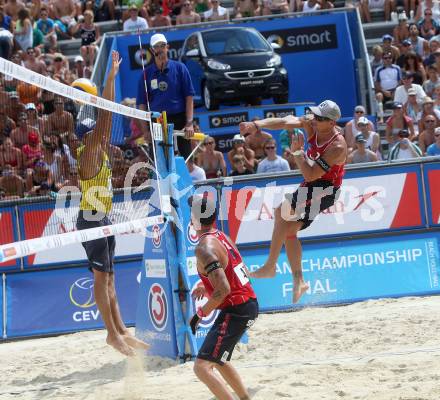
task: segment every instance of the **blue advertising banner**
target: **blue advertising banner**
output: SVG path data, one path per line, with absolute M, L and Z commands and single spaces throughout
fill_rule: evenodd
M 103 323 L 95 302 L 93 292 L 93 274 L 86 268 L 70 268 L 70 269 L 30 272 L 26 273 L 8 274 L 6 282 L 7 304 L 7 337 L 27 336 L 68 332 L 73 332 L 81 330 L 103 328 Z M 120 309 L 124 322 L 128 325 L 134 325 L 138 286 L 139 262 L 115 264 L 115 280 Z
M 355 70 L 355 56 L 351 42 L 349 26 L 346 13 L 333 13 L 319 16 L 303 16 L 299 18 L 283 18 L 266 21 L 250 21 L 244 24 L 232 24 L 236 26 L 253 27 L 263 34 L 270 42 L 275 42 L 281 47 L 277 52 L 281 55 L 283 64 L 288 72 L 289 82 L 289 102 L 303 102 L 318 103 L 327 98 L 335 101 L 340 105 L 343 116 L 351 116 L 354 107 L 359 101 L 357 90 L 357 80 Z M 148 47 L 150 37 L 154 32 L 141 35 L 142 49 L 140 49 L 137 34 L 115 37 L 117 48 L 126 62 L 122 63 L 120 70 L 121 81 L 120 86 L 121 90 L 117 95 L 118 102 L 126 97 L 136 97 L 138 82 L 141 76 L 141 60 L 143 56 L 149 62 L 151 57 Z M 173 59 L 179 58 L 183 43 L 190 34 L 203 28 L 173 30 L 165 32 L 170 46 L 169 56 Z M 322 76 L 322 60 L 326 60 L 325 65 L 325 71 L 326 79 L 316 79 Z M 212 28 L 208 26 L 202 29 Z
M 310 289 L 301 299 L 297 306 L 305 306 L 346 303 L 375 298 L 438 294 L 440 290 L 439 279 L 440 266 L 439 249 L 439 233 L 430 233 L 417 235 L 406 235 L 374 239 L 314 244 L 305 244 L 303 250 L 302 267 L 305 281 L 309 283 Z M 265 311 L 292 307 L 292 298 L 293 290 L 291 270 L 284 250 L 278 260 L 276 277 L 269 279 L 253 279 L 252 282 L 257 294 L 261 310 Z M 263 265 L 268 255 L 268 248 L 262 248 L 255 250 L 241 250 L 248 268 L 252 271 Z

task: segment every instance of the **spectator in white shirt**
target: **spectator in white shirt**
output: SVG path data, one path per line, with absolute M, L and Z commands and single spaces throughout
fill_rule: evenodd
M 229 13 L 228 9 L 224 8 L 225 7 L 220 6 L 220 1 L 218 0 L 210 0 L 210 4 L 211 8 L 207 11 L 203 13 L 204 20 L 207 21 L 228 20 L 229 20 Z
M 393 57 L 392 53 L 388 52 L 383 54 L 383 66 L 376 69 L 374 80 L 375 80 L 376 97 L 379 102 L 383 103 L 383 101 L 392 100 L 394 96 L 394 91 L 398 86 L 401 79 L 401 69 L 396 65 L 392 63 Z
M 137 15 L 139 11 L 136 5 L 132 4 L 129 9 L 129 12 L 130 18 L 125 21 L 123 25 L 123 30 L 126 31 L 132 31 L 145 30 L 149 28 L 148 21 L 144 18 Z
M 425 97 L 427 96 L 421 85 L 415 84 L 413 82 L 413 73 L 404 71 L 402 74 L 402 82 L 403 84 L 397 87 L 394 96 L 394 101 L 404 104 L 408 101 L 408 90 L 413 89 L 416 91 L 416 97 L 418 103 L 422 103 Z
M 289 163 L 285 159 L 281 157 L 276 154 L 276 143 L 274 139 L 267 139 L 264 145 L 264 150 L 266 157 L 258 164 L 257 173 L 272 173 L 279 172 L 290 171 Z
M 188 158 L 187 165 L 188 170 L 193 182 L 202 181 L 202 180 L 206 180 L 206 174 L 203 168 L 200 167 L 195 164 L 194 163 L 193 157 L 191 156 L 189 160 Z
M 398 140 L 391 150 L 389 154 L 389 161 L 396 160 L 402 160 L 416 158 L 421 157 L 422 153 L 419 147 L 409 140 L 409 132 L 406 130 L 401 130 L 398 135 Z

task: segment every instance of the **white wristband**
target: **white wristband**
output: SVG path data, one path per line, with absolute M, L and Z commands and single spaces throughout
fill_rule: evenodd
M 291 154 L 295 157 L 296 156 L 304 155 L 302 154 L 304 154 L 304 150 L 300 149 L 302 150 L 297 150 Z

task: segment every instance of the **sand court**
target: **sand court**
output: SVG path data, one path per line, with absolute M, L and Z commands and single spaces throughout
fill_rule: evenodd
M 340 307 L 309 308 L 296 312 L 261 315 L 250 331 L 249 345 L 240 345 L 234 353 L 233 361 L 253 395 L 253 399 L 297 399 L 324 400 L 347 399 L 398 400 L 438 400 L 440 396 L 440 345 L 439 336 L 440 296 L 428 297 L 373 300 Z M 0 344 L 1 375 L 0 399 L 126 400 L 213 399 L 203 384 L 199 382 L 192 371 L 193 363 L 179 364 L 167 359 L 139 356 L 133 359 L 126 359 L 105 344 L 105 334 L 103 330 Z

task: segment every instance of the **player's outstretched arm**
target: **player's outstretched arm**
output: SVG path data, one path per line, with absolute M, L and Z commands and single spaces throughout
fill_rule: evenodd
M 290 115 L 282 118 L 269 118 L 248 122 L 242 122 L 239 126 L 241 135 L 243 135 L 256 132 L 259 129 L 277 130 L 286 129 L 302 128 L 306 128 L 309 123 L 307 119 L 303 117 L 297 117 Z
M 102 145 L 103 149 L 107 150 L 110 142 L 112 123 L 112 114 L 110 111 L 99 109 L 95 128 L 89 143 L 93 147 Z M 114 102 L 115 94 L 115 90 L 114 81 L 117 74 L 118 73 L 121 60 L 117 51 L 113 51 L 111 55 L 112 59 L 112 65 L 106 81 L 102 95 L 103 98 Z

